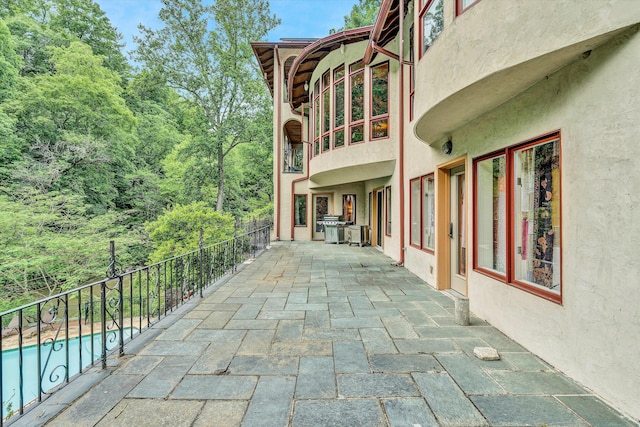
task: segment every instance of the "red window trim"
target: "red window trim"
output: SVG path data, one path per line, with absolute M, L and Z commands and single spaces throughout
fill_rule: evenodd
M 369 113 L 372 114 L 373 106 L 373 73 L 375 68 L 385 65 L 387 66 L 387 113 L 376 116 L 370 116 L 369 121 L 369 141 L 389 139 L 390 137 L 390 118 L 389 109 L 390 101 L 389 103 L 390 81 L 390 65 L 389 61 L 386 61 L 370 66 L 369 106 Z M 373 135 L 373 122 L 387 119 L 387 129 L 386 136 L 374 138 Z
M 481 0 L 475 0 L 469 5 L 465 8 L 462 7 L 462 1 L 464 0 L 456 0 L 456 16 L 458 16 L 462 14 L 477 4 Z
M 425 247 L 423 239 L 424 235 L 424 226 L 423 222 L 424 214 L 424 190 L 423 185 L 424 179 L 430 176 L 434 178 L 434 192 L 435 190 L 435 173 L 432 172 L 412 179 L 410 181 L 409 191 L 410 195 L 410 205 L 409 209 L 410 215 L 410 220 L 413 213 L 413 200 L 412 185 L 414 181 L 419 181 L 420 196 L 419 199 L 420 208 L 419 215 L 419 237 L 420 243 L 416 245 L 413 241 L 410 228 L 409 242 L 411 246 L 424 252 L 431 254 L 435 254 L 435 248 L 431 248 Z
M 334 80 L 333 83 L 333 94 L 332 101 L 333 99 L 332 118 L 332 132 L 333 134 L 332 149 L 340 149 L 344 148 L 347 144 L 346 125 L 346 109 L 345 102 L 347 98 L 346 93 L 346 81 L 347 71 L 344 64 L 341 64 L 333 69 L 332 74 Z M 336 90 L 337 84 L 343 83 L 343 123 L 340 127 L 335 125 L 336 111 L 337 106 L 335 102 Z M 344 131 L 343 141 L 343 145 L 338 147 L 335 146 L 336 138 L 336 134 L 340 131 Z M 343 70 L 343 76 L 335 80 L 335 73 L 341 66 Z
M 428 10 L 431 5 L 435 0 L 420 0 L 421 5 L 418 16 L 419 16 L 418 22 L 419 24 L 419 44 L 418 42 L 419 50 L 419 54 L 418 58 L 421 59 L 425 52 L 423 44 L 424 40 L 423 34 L 424 28 L 423 19 Z
M 309 211 L 308 206 L 309 208 L 308 201 L 308 195 L 306 194 L 296 194 L 294 193 L 293 201 L 294 219 L 293 217 L 294 227 L 301 228 L 307 228 L 309 223 L 309 219 L 308 217 Z M 296 204 L 295 204 L 297 196 L 304 197 L 305 199 L 305 225 L 296 225 L 295 222 L 295 212 Z
M 429 173 L 421 177 L 421 191 L 420 195 L 421 209 L 421 215 L 420 219 L 421 225 L 421 231 L 420 235 L 421 241 L 421 247 L 422 251 L 432 254 L 435 254 L 435 247 L 433 248 L 426 247 L 423 240 L 424 234 L 424 225 L 422 222 L 424 218 L 424 189 L 423 185 L 425 178 L 429 177 L 433 177 L 434 183 L 434 198 L 435 196 L 435 173 Z M 434 200 L 434 206 L 435 204 L 435 198 Z M 434 247 L 435 245 L 435 239 L 434 241 Z
M 351 128 L 362 125 L 364 130 L 364 125 L 365 121 L 364 114 L 362 119 L 355 121 L 352 120 L 352 100 L 351 96 L 352 90 L 351 82 L 353 77 L 359 73 L 363 73 L 363 81 L 364 79 L 364 65 L 360 68 L 356 69 L 355 71 L 351 71 L 352 67 L 357 64 L 362 62 L 362 60 L 358 60 L 349 65 L 348 95 L 349 102 L 348 103 L 349 124 L 348 127 L 348 144 L 353 145 L 360 144 L 365 142 L 364 135 L 363 131 L 363 141 L 352 142 L 351 137 Z M 364 110 L 364 104 L 363 107 Z
M 515 192 L 513 164 L 513 154 L 518 151 L 558 139 L 559 147 L 559 167 L 562 171 L 562 139 L 561 134 L 559 130 L 480 156 L 473 159 L 473 225 L 474 229 L 473 236 L 473 269 L 477 272 L 500 281 L 508 285 L 549 301 L 562 305 L 563 301 L 562 256 L 562 237 L 560 241 L 560 293 L 556 294 L 514 278 L 515 251 L 513 250 L 515 246 L 513 229 L 514 225 L 514 204 Z M 506 275 L 478 266 L 477 253 L 478 238 L 477 233 L 477 200 L 478 195 L 477 180 L 477 162 L 505 154 L 506 166 L 507 199 L 506 203 L 507 215 L 506 246 L 507 244 Z M 560 235 L 562 236 L 562 180 L 560 179 L 559 188 L 560 200 L 558 205 L 560 222 L 559 221 Z
M 393 234 L 387 232 L 390 223 L 389 219 L 391 208 L 391 187 L 390 185 L 385 187 L 385 236 L 391 237 L 392 235 Z
M 322 89 L 320 96 L 321 100 L 320 101 L 320 120 L 321 124 L 320 128 L 321 136 L 320 134 L 321 154 L 331 150 L 331 142 L 332 124 L 333 122 L 332 117 L 331 98 L 332 94 L 331 89 L 331 70 L 327 70 L 321 75 Z M 329 120 L 328 129 L 324 131 L 325 117 L 324 115 L 327 108 L 329 112 Z M 326 97 L 324 96 L 329 92 L 329 104 L 327 107 L 325 104 Z M 328 137 L 329 139 L 328 149 L 327 147 L 325 150 L 324 139 Z

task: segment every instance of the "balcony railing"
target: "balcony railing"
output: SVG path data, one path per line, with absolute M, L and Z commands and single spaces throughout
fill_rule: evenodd
M 204 289 L 225 275 L 235 272 L 238 265 L 270 245 L 270 221 L 241 224 L 237 229 L 243 232 L 229 240 L 205 247 L 201 242 L 198 250 L 150 265 L 121 272 L 116 271 L 115 251 L 112 244 L 112 259 L 107 278 L 1 313 L 2 334 L 0 338 L 0 399 L 2 403 L 1 426 L 44 400 L 75 377 L 99 364 L 106 369 L 108 355 L 116 352 L 123 356 L 125 344 L 195 296 L 202 297 Z

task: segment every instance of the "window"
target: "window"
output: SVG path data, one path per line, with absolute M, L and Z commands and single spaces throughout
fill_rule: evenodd
M 343 147 L 345 143 L 345 133 L 344 128 L 345 120 L 345 71 L 344 64 L 334 69 L 334 148 Z
M 320 84 L 318 79 L 314 85 L 313 99 L 314 125 L 314 152 L 315 156 L 320 155 L 320 117 L 321 113 L 320 106 Z
M 560 136 L 558 133 L 508 148 L 503 151 L 477 159 L 474 163 L 475 177 L 475 248 L 474 267 L 479 271 L 503 280 L 512 285 L 554 301 L 561 302 L 561 282 L 560 197 Z
M 435 247 L 435 192 L 434 173 L 410 180 L 411 201 L 410 199 L 411 224 L 411 245 L 424 250 L 433 254 Z
M 430 174 L 422 178 L 422 229 L 422 238 L 421 247 L 424 249 L 433 251 L 435 248 L 435 196 L 434 175 Z
M 322 137 L 322 153 L 330 149 L 330 129 L 331 123 L 330 86 L 330 75 L 329 70 L 323 74 L 322 79 Z
M 420 19 L 421 43 L 421 56 L 427 51 L 443 30 L 444 22 L 443 10 L 444 0 L 423 0 L 423 4 L 419 15 Z
M 307 222 L 307 195 L 294 195 L 294 226 L 305 226 L 306 228 Z
M 344 194 L 343 197 L 343 220 L 348 223 L 356 223 L 356 196 L 353 194 Z
M 371 139 L 375 139 L 388 137 L 389 112 L 388 91 L 389 81 L 388 83 L 389 67 L 388 62 L 371 67 L 371 127 Z
M 362 61 L 359 61 L 349 66 L 350 76 L 349 75 L 350 86 L 350 124 L 349 128 L 350 138 L 350 143 L 356 143 L 364 141 L 364 65 Z
M 292 142 L 285 134 L 285 141 L 283 147 L 283 172 L 303 172 L 303 144 L 299 142 Z
M 506 221 L 506 200 L 507 196 L 506 173 L 506 156 L 503 154 L 488 158 L 476 162 L 476 182 L 478 190 L 476 197 L 476 233 L 477 243 L 476 247 L 477 267 L 485 269 L 503 276 L 506 272 L 506 232 L 507 228 Z
M 459 15 L 465 11 L 474 4 L 480 0 L 456 0 L 456 15 Z
M 421 216 L 420 211 L 420 204 L 421 182 L 420 178 L 411 180 L 410 185 L 410 191 L 411 197 L 410 202 L 411 224 L 410 241 L 412 246 L 419 247 L 421 246 L 420 219 Z
M 386 197 L 385 201 L 386 213 L 386 228 L 385 233 L 387 236 L 391 236 L 392 228 L 391 229 L 392 223 L 392 214 L 391 205 L 392 207 L 391 198 L 391 187 L 387 186 L 385 190 Z

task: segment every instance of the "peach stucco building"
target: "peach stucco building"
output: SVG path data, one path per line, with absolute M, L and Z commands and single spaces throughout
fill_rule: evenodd
M 254 51 L 274 99 L 274 238 L 282 240 L 326 240 L 325 214 L 345 223 L 345 242 L 352 232 L 379 249 L 437 289 L 468 300 L 471 311 L 635 419 L 640 419 L 640 191 L 640 2 L 635 0 L 560 0 L 524 1 L 502 0 L 384 0 L 374 25 L 311 40 L 293 39 L 253 43 Z

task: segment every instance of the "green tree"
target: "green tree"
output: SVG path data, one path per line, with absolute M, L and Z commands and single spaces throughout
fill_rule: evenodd
M 105 208 L 113 205 L 119 188 L 126 184 L 117 182 L 119 178 L 130 170 L 129 159 L 134 155 L 130 147 L 131 130 L 135 124 L 135 118 L 121 97 L 120 77 L 102 66 L 102 57 L 93 55 L 90 47 L 79 42 L 74 42 L 67 48 L 52 48 L 52 59 L 57 72 L 52 75 L 39 75 L 31 79 L 23 79 L 21 94 L 7 108 L 17 119 L 16 128 L 22 139 L 23 160 L 15 163 L 14 177 L 20 182 L 27 183 L 42 192 L 67 188 L 83 193 L 91 204 Z
M 330 30 L 330 34 L 332 34 L 349 29 L 358 28 L 374 24 L 376 17 L 379 12 L 382 0 L 359 0 L 359 2 L 354 5 L 349 15 L 344 16 L 344 27 Z
M 151 262 L 157 262 L 175 256 L 197 250 L 199 246 L 200 230 L 203 230 L 203 241 L 207 246 L 233 237 L 235 222 L 231 215 L 215 211 L 203 202 L 195 202 L 188 205 L 177 205 L 172 209 L 166 211 L 154 221 L 147 224 L 147 229 L 150 238 L 153 242 L 155 249 L 151 256 Z
M 234 148 L 243 143 L 255 142 L 256 136 L 253 132 L 255 120 L 268 101 L 268 96 L 259 75 L 249 42 L 263 38 L 279 21 L 270 14 L 268 1 L 262 0 L 219 0 L 209 5 L 203 5 L 200 0 L 162 0 L 164 6 L 158 16 L 165 26 L 157 31 L 141 26 L 142 38 L 133 38 L 137 45 L 132 57 L 148 68 L 160 72 L 166 82 L 200 110 L 203 119 L 200 125 L 200 137 L 193 140 L 200 145 L 198 149 L 210 153 L 211 164 L 215 164 L 216 196 L 216 210 L 223 211 L 225 196 L 225 158 Z

